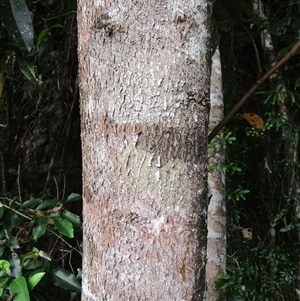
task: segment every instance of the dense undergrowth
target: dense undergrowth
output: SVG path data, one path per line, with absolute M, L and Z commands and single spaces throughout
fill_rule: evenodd
M 21 301 L 34 300 L 40 301 L 69 300 L 80 300 L 81 280 L 81 244 L 82 240 L 81 221 L 81 170 L 80 127 L 77 76 L 77 38 L 76 1 L 12 1 L 2 0 L 0 10 L 0 103 L 0 155 L 1 177 L 0 212 L 0 299 Z
M 300 120 L 300 75 L 299 56 L 296 56 L 254 94 L 240 112 L 227 126 L 225 134 L 223 132 L 227 161 L 225 165 L 227 192 L 227 273 L 216 280 L 217 285 L 224 293 L 224 299 L 233 301 L 242 300 L 264 301 L 269 300 L 297 300 L 296 291 L 300 286 L 299 261 L 300 257 L 299 232 L 300 179 L 299 146 Z M 229 111 L 257 79 L 259 58 L 263 74 L 268 70 L 270 63 L 266 53 L 261 45 L 261 31 L 264 27 L 270 31 L 277 60 L 300 38 L 300 21 L 299 17 L 300 7 L 298 1 L 264 1 L 268 18 L 262 24 L 262 29 L 250 20 L 242 26 L 238 21 L 228 27 L 228 31 L 223 33 L 220 43 L 223 68 L 224 94 L 226 111 Z M 255 113 L 263 119 L 264 124 L 261 129 L 248 123 L 244 113 Z M 238 229 L 248 229 L 252 236 L 245 238 Z M 252 36 L 258 50 L 258 58 L 248 33 Z M 249 33 L 245 32 L 244 26 L 247 26 Z

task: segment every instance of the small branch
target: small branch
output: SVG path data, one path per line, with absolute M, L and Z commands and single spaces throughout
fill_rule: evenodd
M 4 206 L 3 207 L 12 211 L 28 220 L 31 220 L 31 218 L 14 209 L 15 208 L 12 208 L 0 202 L 0 206 Z
M 19 197 L 19 201 L 22 205 L 21 187 L 20 186 L 20 161 L 19 159 L 18 170 L 17 180 L 18 190 Z
M 49 231 L 53 234 L 60 240 L 66 244 L 70 249 L 74 250 L 82 256 L 82 253 L 78 250 L 72 246 L 65 240 L 59 235 L 52 230 L 50 228 Z
M 240 109 L 249 99 L 266 80 L 274 73 L 286 63 L 289 59 L 295 55 L 300 48 L 300 39 L 289 52 L 278 62 L 267 72 L 256 82 L 240 100 L 234 107 L 230 112 L 213 130 L 208 136 L 208 142 L 209 144 L 212 140 L 221 130 L 237 113 Z

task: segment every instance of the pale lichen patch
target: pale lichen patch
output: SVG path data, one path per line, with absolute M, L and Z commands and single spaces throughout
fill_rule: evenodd
M 118 152 L 113 163 L 113 168 L 115 175 L 123 180 L 126 184 L 134 187 L 138 192 L 142 194 L 142 198 L 150 196 L 162 203 L 175 205 L 179 203 L 184 199 L 189 199 L 191 196 L 191 192 L 188 188 L 187 181 L 190 181 L 185 172 L 186 166 L 181 160 L 177 159 L 167 161 L 164 165 L 160 164 L 149 164 L 149 162 L 160 162 L 159 156 L 154 159 L 152 154 L 136 146 L 132 143 L 127 147 Z

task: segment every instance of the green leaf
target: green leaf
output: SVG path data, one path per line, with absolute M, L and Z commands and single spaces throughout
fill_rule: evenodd
M 9 229 L 9 230 L 14 228 L 19 224 L 20 220 L 20 216 L 15 212 L 6 210 L 6 212 L 4 214 L 4 228 Z
M 33 83 L 39 86 L 41 86 L 42 82 L 36 75 L 36 67 L 31 60 L 27 59 L 24 58 L 19 56 L 17 60 L 20 69 L 27 79 L 31 81 Z
M 74 236 L 74 231 L 72 223 L 67 220 L 63 219 L 60 217 L 55 217 L 54 220 L 54 224 L 56 228 L 61 234 L 70 238 L 73 238 Z
M 41 199 L 32 199 L 25 201 L 21 206 L 21 208 L 34 208 L 42 203 L 44 201 Z
M 47 40 L 43 41 L 39 46 L 38 56 L 39 60 L 43 54 L 50 46 L 54 44 L 55 41 L 52 37 Z
M 55 285 L 65 289 L 68 289 L 72 291 L 79 292 L 81 291 L 81 286 L 73 274 L 63 269 L 59 268 L 60 269 L 53 270 L 52 275 L 52 280 Z
M 1 277 L 0 280 L 0 287 L 2 287 L 6 284 L 9 279 L 9 277 Z
M 11 281 L 9 288 L 10 294 L 16 294 L 13 299 L 15 301 L 30 301 L 28 289 L 26 281 L 24 277 L 22 276 L 18 278 Z
M 47 33 L 53 28 L 63 28 L 63 26 L 62 25 L 57 23 L 58 24 L 55 24 L 51 26 L 48 28 L 42 30 L 38 36 L 37 40 L 37 44 L 40 44 L 43 40 Z
M 19 240 L 15 237 L 10 237 L 9 240 L 6 241 L 5 246 L 6 244 L 9 248 L 13 249 L 17 249 L 20 248 L 18 241 Z
M 31 277 L 28 281 L 28 287 L 29 291 L 33 290 L 33 289 L 39 282 L 43 277 L 45 274 L 45 272 L 39 272 L 41 273 L 37 273 Z
M 69 202 L 81 200 L 81 195 L 77 193 L 73 193 L 69 195 L 66 201 L 67 202 Z
M 32 229 L 32 235 L 34 240 L 36 241 L 42 236 L 43 236 L 46 231 L 48 223 L 48 217 L 45 216 L 45 217 L 40 218 L 38 221 L 38 225 Z
M 2 297 L 3 292 L 6 287 L 6 283 L 9 281 L 9 277 L 1 277 L 0 280 L 0 297 Z
M 79 216 L 72 213 L 68 211 L 64 211 L 63 213 L 62 211 L 61 217 L 69 221 L 75 226 L 76 226 L 80 227 L 82 224 L 81 220 Z
M 11 276 L 16 278 L 22 275 L 21 262 L 17 254 L 15 253 L 14 252 L 11 256 L 10 260 Z
M 7 275 L 10 276 L 10 271 L 11 273 L 10 268 L 10 263 L 8 261 L 4 260 L 0 260 L 0 269 L 4 269 Z
M 2 218 L 4 211 L 4 207 L 3 209 L 2 204 L 0 204 L 0 219 Z
M 54 207 L 59 204 L 60 206 L 60 202 L 56 199 L 49 199 L 51 200 L 47 200 L 40 204 L 36 209 L 37 210 L 43 210 L 45 209 Z
M 20 47 L 25 49 L 29 52 L 33 48 L 34 36 L 34 30 L 32 22 L 32 19 L 25 0 L 1 0 L 0 10 L 1 14 L 1 18 L 7 30 L 15 41 L 20 45 Z

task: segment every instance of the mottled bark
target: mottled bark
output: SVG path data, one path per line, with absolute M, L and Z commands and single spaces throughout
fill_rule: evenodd
M 209 164 L 211 170 L 208 174 L 208 181 L 211 198 L 208 208 L 208 215 L 207 258 L 206 274 L 207 288 L 207 301 L 217 301 L 220 297 L 220 291 L 216 289 L 214 281 L 219 275 L 225 273 L 226 263 L 226 201 L 225 178 L 225 174 L 222 169 L 225 159 L 225 152 L 222 146 L 222 141 L 217 137 L 212 141 L 208 150 Z M 211 105 L 209 121 L 209 125 L 213 127 L 224 118 L 224 110 L 222 84 L 222 75 L 220 53 L 218 48 L 217 48 L 212 60 L 211 83 L 210 97 Z
M 207 1 L 96 1 L 78 0 L 79 63 L 82 131 L 83 172 L 83 217 L 84 221 L 83 260 L 83 287 L 82 300 L 203 300 L 206 250 L 206 207 L 207 129 L 209 90 L 209 59 L 210 39 L 209 24 L 211 8 Z

